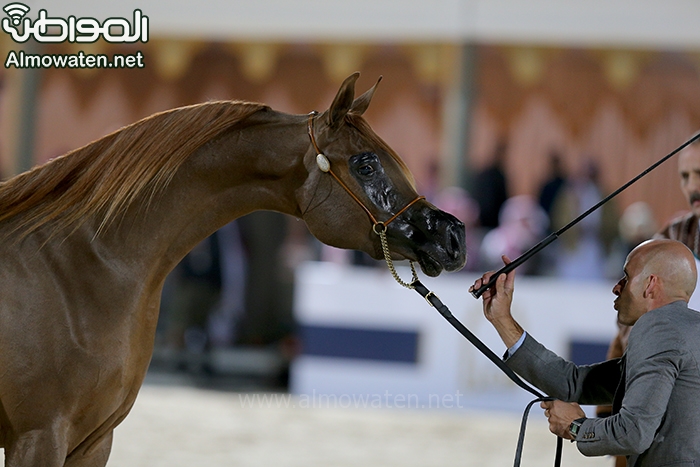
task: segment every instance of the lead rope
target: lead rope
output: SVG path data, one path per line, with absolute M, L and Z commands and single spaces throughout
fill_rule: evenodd
M 453 326 L 461 334 L 518 386 L 536 396 L 526 407 L 522 417 L 514 461 L 514 467 L 519 467 L 521 463 L 527 421 L 531 408 L 537 402 L 550 401 L 554 399 L 546 396 L 530 386 L 519 377 L 488 347 L 453 315 L 448 307 L 444 305 L 437 295 L 422 284 L 418 278 L 413 262 L 409 262 L 412 273 L 412 283 L 407 283 L 401 280 L 397 273 L 391 258 L 385 233 L 385 229 L 375 229 L 375 233 L 379 236 L 381 241 L 386 263 L 395 280 L 403 287 L 415 290 Z M 563 441 L 562 437 L 557 437 L 554 467 L 561 467 Z

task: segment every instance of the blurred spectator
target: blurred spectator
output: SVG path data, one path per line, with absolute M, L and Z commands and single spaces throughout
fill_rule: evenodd
M 235 342 L 238 326 L 245 309 L 244 295 L 246 278 L 247 262 L 237 221 L 233 221 L 222 228 L 215 234 L 219 241 L 221 285 L 220 297 L 218 302 L 210 312 L 207 326 L 209 341 L 212 347 L 222 348 L 231 346 Z
M 292 273 L 287 270 L 287 262 L 283 260 L 282 254 L 287 236 L 287 216 L 276 212 L 266 211 L 257 211 L 238 219 L 241 235 L 247 252 L 248 268 L 245 290 L 245 312 L 237 328 L 237 338 L 236 343 L 245 345 L 262 346 L 275 343 L 288 336 L 295 330 L 292 309 L 293 284 Z
M 500 225 L 486 234 L 481 245 L 481 256 L 483 261 L 482 265 L 484 269 L 500 269 L 503 264 L 500 256 L 506 255 L 513 259 L 518 257 L 542 238 L 546 230 L 548 221 L 545 212 L 533 198 L 525 195 L 520 195 L 508 199 L 502 207 L 499 220 Z M 526 274 L 537 273 L 538 265 L 535 257 L 523 264 L 519 269 Z
M 606 256 L 617 234 L 617 219 L 614 201 L 610 201 L 589 215 L 562 235 L 556 246 L 556 274 L 561 277 L 579 279 L 601 279 L 605 277 L 606 269 Z M 602 191 L 599 186 L 597 165 L 592 159 L 585 159 L 573 179 L 566 183 L 561 194 L 555 202 L 552 213 L 552 229 L 555 231 L 563 227 L 602 199 Z
M 557 150 L 551 150 L 549 156 L 549 172 L 548 177 L 543 183 L 539 192 L 539 203 L 546 213 L 551 220 L 552 209 L 557 198 L 565 184 L 566 180 L 564 171 L 562 166 L 561 155 Z M 551 221 L 549 227 L 551 230 Z
M 507 145 L 505 141 L 500 141 L 496 146 L 492 160 L 491 165 L 481 172 L 476 175 L 473 186 L 473 196 L 479 206 L 480 212 L 479 217 L 481 226 L 487 229 L 491 229 L 499 226 L 499 213 L 503 205 L 508 198 L 507 180 L 504 171 L 504 166 L 507 149 Z
M 169 289 L 172 295 L 170 299 L 170 308 L 164 324 L 165 347 L 179 355 L 177 359 L 185 358 L 185 352 L 192 353 L 202 353 L 207 346 L 206 324 L 210 311 L 218 300 L 221 287 L 220 253 L 217 235 L 213 234 L 201 242 L 183 258 L 171 275 L 171 280 Z M 176 363 L 183 364 L 184 360 Z
M 609 256 L 607 277 L 612 279 L 617 277 L 624 264 L 625 259 L 632 249 L 641 243 L 651 238 L 656 232 L 658 228 L 654 215 L 649 205 L 643 202 L 636 202 L 627 207 L 624 211 L 620 219 L 618 227 L 619 233 L 618 237 L 614 242 Z
M 700 266 L 700 229 L 700 144 L 696 141 L 678 154 L 678 168 L 681 190 L 689 205 L 690 212 L 674 219 L 661 230 L 655 237 L 660 238 L 668 238 L 680 241 L 686 245 L 693 253 L 696 259 L 696 264 L 700 270 Z M 688 306 L 700 312 L 700 293 L 697 288 L 690 301 Z
M 654 235 L 658 228 L 653 212 L 648 204 L 644 202 L 636 202 L 627 207 L 620 219 L 619 225 L 620 239 L 624 242 L 625 246 L 626 256 L 635 247 L 644 241 L 648 240 Z
M 438 193 L 435 199 L 435 206 L 444 211 L 453 215 L 463 222 L 465 227 L 467 254 L 467 262 L 463 270 L 468 271 L 472 271 L 481 270 L 480 261 L 480 239 L 474 228 L 478 227 L 479 213 L 479 209 L 478 205 L 474 199 L 470 197 L 467 191 L 458 187 L 448 187 Z

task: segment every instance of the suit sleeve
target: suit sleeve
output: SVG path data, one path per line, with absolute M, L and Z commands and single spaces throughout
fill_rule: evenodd
M 682 352 L 678 350 L 678 337 L 667 317 L 655 317 L 651 319 L 640 319 L 632 329 L 627 351 L 626 390 L 619 413 L 603 419 L 587 419 L 582 426 L 577 439 L 578 449 L 585 455 L 625 455 L 640 454 L 649 448 L 664 417 L 681 364 Z
M 613 359 L 598 364 L 579 366 L 560 357 L 543 346 L 528 334 L 522 345 L 511 357 L 506 360 L 507 365 L 525 379 L 550 396 L 568 402 L 576 402 L 587 405 L 611 404 L 617 384 L 621 377 L 620 359 Z

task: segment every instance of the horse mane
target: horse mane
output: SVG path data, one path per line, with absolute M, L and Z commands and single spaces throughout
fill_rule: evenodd
M 345 121 L 356 129 L 370 140 L 374 144 L 378 146 L 387 153 L 395 160 L 413 188 L 415 189 L 415 178 L 406 164 L 396 152 L 372 130 L 370 126 L 362 116 L 351 112 L 345 115 Z
M 215 101 L 170 110 L 155 114 L 120 129 L 91 143 L 0 183 L 0 224 L 21 215 L 12 231 L 27 234 L 51 222 L 55 223 L 56 230 L 69 227 L 77 228 L 90 216 L 99 212 L 104 215 L 96 233 L 101 231 L 143 194 L 147 195 L 149 200 L 168 185 L 178 169 L 191 154 L 205 143 L 259 110 L 270 108 L 262 104 L 236 101 Z

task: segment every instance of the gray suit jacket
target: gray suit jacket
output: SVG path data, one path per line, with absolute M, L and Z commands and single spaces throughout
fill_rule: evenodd
M 590 418 L 585 420 L 576 439 L 579 451 L 587 456 L 610 455 L 628 455 L 628 466 L 700 466 L 700 313 L 688 308 L 685 302 L 679 301 L 651 311 L 643 315 L 632 328 L 625 357 L 593 365 L 577 366 L 548 350 L 528 335 L 523 344 L 505 363 L 516 372 L 552 397 L 562 400 L 595 405 L 612 404 L 618 383 L 624 375 L 624 395 L 619 413 L 606 418 Z

